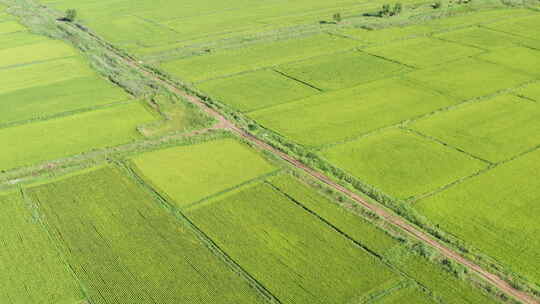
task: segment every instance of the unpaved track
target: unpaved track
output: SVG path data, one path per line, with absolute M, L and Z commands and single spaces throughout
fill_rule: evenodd
M 473 262 L 465 258 L 458 253 L 406 221 L 402 218 L 393 214 L 380 206 L 367 201 L 357 194 L 332 181 L 329 177 L 309 167 L 292 157 L 264 142 L 238 127 L 233 123 L 228 120 L 220 113 L 214 109 L 209 107 L 206 103 L 196 96 L 191 95 L 179 88 L 173 83 L 148 70 L 139 63 L 132 59 L 124 56 L 107 43 L 91 33 L 86 32 L 103 46 L 115 52 L 119 59 L 166 87 L 173 92 L 185 98 L 200 107 L 204 112 L 213 117 L 219 122 L 210 129 L 216 129 L 229 130 L 247 140 L 259 148 L 270 152 L 278 156 L 292 165 L 350 198 L 367 209 L 370 210 L 391 224 L 399 228 L 414 238 L 431 246 L 439 250 L 442 255 L 467 267 L 481 277 L 515 299 L 527 304 L 540 304 L 538 301 L 528 294 L 516 289 L 509 284 L 497 275 L 485 270 Z

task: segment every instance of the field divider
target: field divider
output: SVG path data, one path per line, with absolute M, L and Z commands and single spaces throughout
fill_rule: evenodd
M 155 198 L 155 200 L 173 216 L 178 220 L 184 224 L 195 233 L 198 238 L 207 245 L 209 249 L 214 253 L 217 258 L 221 259 L 224 263 L 228 265 L 230 269 L 242 278 L 264 298 L 270 303 L 277 304 L 281 304 L 281 301 L 276 297 L 259 281 L 248 272 L 222 249 L 205 233 L 201 230 L 179 209 L 175 207 L 169 201 L 150 185 L 145 182 L 131 166 L 124 161 L 115 161 L 115 165 L 120 168 L 123 172 L 137 183 L 142 188 Z
M 309 83 L 310 82 L 306 82 L 294 77 L 287 74 L 277 69 L 271 69 L 275 72 L 287 78 L 302 84 L 312 88 L 320 92 L 324 92 L 324 90 L 319 88 L 314 85 Z

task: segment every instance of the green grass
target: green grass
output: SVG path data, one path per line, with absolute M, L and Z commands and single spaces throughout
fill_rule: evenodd
M 396 124 L 400 122 L 453 104 L 455 101 L 442 95 L 419 88 L 399 79 L 391 79 L 374 82 L 351 88 L 318 95 L 298 101 L 261 110 L 250 113 L 249 116 L 268 128 L 299 143 L 310 146 L 318 146 L 353 138 L 377 129 Z
M 521 96 L 540 102 L 540 82 L 536 82 L 525 87 L 518 89 L 515 93 Z
M 363 83 L 379 79 L 408 71 L 408 69 L 402 65 L 360 52 L 355 51 L 338 54 L 328 55 L 310 59 L 300 62 L 278 67 L 280 71 L 295 78 L 311 84 L 320 89 L 328 90 L 332 90 L 350 87 Z
M 2 209 L 0 216 L 0 240 L 2 247 L 0 254 L 0 269 L 3 278 L 0 287 L 0 303 L 31 303 L 40 304 L 77 303 L 85 299 L 77 281 L 73 276 L 55 246 L 42 226 L 35 206 L 24 200 L 20 192 L 0 193 L 0 205 Z
M 536 150 L 513 161 L 501 165 L 490 171 L 451 188 L 435 196 L 421 201 L 416 205 L 416 209 L 442 228 L 505 265 L 536 283 L 540 284 L 540 273 L 539 268 L 535 266 L 540 257 L 540 240 L 538 236 L 540 229 L 538 218 L 540 211 L 538 203 L 540 196 L 540 186 L 539 181 L 536 177 L 540 175 L 540 151 Z
M 7 69 L 0 69 L 0 94 L 22 89 L 65 81 L 70 79 L 94 75 L 96 74 L 85 64 L 78 58 L 69 58 L 67 59 L 56 60 L 38 64 L 27 65 L 19 67 Z M 17 78 L 12 76 L 17 74 Z
M 524 47 L 512 47 L 485 54 L 479 57 L 480 58 L 494 63 L 498 65 L 518 70 L 536 77 L 540 77 L 540 50 L 536 50 Z
M 476 103 L 469 104 L 447 112 L 441 113 L 414 123 L 410 126 L 420 132 L 435 137 L 448 144 L 492 162 L 501 162 L 537 146 L 540 141 L 540 123 L 537 118 L 540 113 L 540 108 L 537 103 L 511 95 L 502 95 L 492 99 Z
M 380 299 L 373 302 L 379 304 L 398 304 L 407 303 L 422 304 L 437 303 L 422 291 L 418 288 L 412 287 L 406 287 L 408 288 L 403 288 L 393 292 L 387 295 Z
M 140 173 L 154 186 L 173 200 L 178 207 L 184 208 L 193 203 L 212 195 L 231 188 L 268 173 L 276 169 L 247 146 L 232 139 L 226 139 L 212 141 L 196 145 L 176 147 L 143 154 L 132 158 L 132 161 Z
M 419 38 L 415 39 L 405 40 L 371 48 L 367 48 L 365 51 L 372 54 L 383 57 L 412 66 L 421 68 L 444 63 L 450 61 L 479 54 L 483 52 L 482 50 L 475 48 L 431 38 Z
M 280 104 L 310 96 L 318 93 L 317 90 L 294 80 L 288 78 L 272 70 L 261 70 L 226 78 L 200 83 L 197 87 L 214 98 L 242 112 L 247 112 Z
M 524 38 L 480 27 L 472 27 L 460 30 L 442 33 L 443 34 L 436 35 L 436 37 L 446 40 L 487 49 L 492 49 L 505 48 L 518 45 L 526 40 Z
M 0 35 L 2 34 L 6 34 L 15 32 L 26 31 L 27 29 L 23 26 L 17 22 L 13 21 L 7 21 L 5 22 L 0 22 Z
M 479 161 L 453 149 L 407 131 L 396 129 L 391 129 L 368 136 L 355 141 L 335 146 L 323 151 L 322 155 L 331 163 L 351 174 L 357 178 L 395 197 L 403 199 L 427 193 L 461 178 L 472 174 L 486 167 L 486 163 Z
M 533 39 L 537 39 L 540 34 L 540 13 L 536 13 L 532 16 L 528 16 L 526 17 L 509 19 L 494 23 L 486 25 L 486 27 L 496 30 L 529 38 Z
M 207 247 L 192 231 L 163 208 L 146 192 L 117 169 L 104 167 L 49 183 L 31 187 L 26 190 L 28 197 L 36 203 L 45 220 L 45 224 L 65 256 L 70 267 L 83 283 L 90 302 L 98 304 L 115 303 L 263 303 L 262 299 L 240 276 L 236 274 Z
M 135 128 L 139 125 L 152 121 L 156 118 L 145 107 L 138 103 L 125 104 L 109 108 L 23 125 L 0 129 L 0 142 L 9 143 L 0 150 L 0 169 L 10 169 L 85 152 L 89 150 L 103 148 L 128 143 L 142 137 Z
M 263 183 L 227 195 L 218 200 L 214 200 L 197 206 L 188 212 L 187 216 L 248 272 L 278 298 L 283 303 L 345 303 L 358 302 L 369 293 L 386 289 L 397 283 L 402 278 L 373 256 L 353 244 L 267 184 Z
M 77 54 L 75 50 L 64 42 L 56 41 L 47 41 L 43 42 L 9 48 L 0 49 L 0 68 L 8 66 L 12 66 L 53 59 L 73 56 Z
M 5 34 L 0 35 L 0 51 L 3 50 L 25 46 L 42 42 L 47 41 L 47 37 L 34 34 L 27 32 L 15 32 L 17 33 Z
M 298 202 L 304 207 L 320 216 L 356 241 L 380 256 L 388 263 L 400 270 L 408 277 L 426 288 L 444 303 L 456 304 L 467 303 L 473 304 L 484 303 L 496 303 L 496 301 L 487 296 L 468 282 L 457 278 L 445 270 L 436 262 L 432 262 L 413 253 L 400 242 L 364 219 L 350 211 L 351 207 L 346 209 L 327 198 L 289 175 L 283 175 L 271 179 L 270 182 L 281 191 Z
M 211 53 L 168 62 L 161 65 L 164 70 L 184 80 L 195 82 L 215 78 L 246 71 L 282 64 L 289 62 L 334 52 L 355 47 L 359 43 L 353 40 L 331 36 L 326 34 L 320 34 L 318 35 L 296 39 L 273 42 L 260 43 L 253 46 L 237 49 L 222 51 L 211 52 Z
M 31 87 L 9 92 L 4 94 L 0 94 L 0 123 L 6 123 L 31 119 L 40 118 L 59 113 L 106 104 L 119 101 L 127 100 L 131 97 L 121 89 L 104 79 L 99 78 L 95 76 L 84 77 L 71 79 L 64 81 L 51 84 Z
M 423 85 L 440 91 L 451 96 L 462 99 L 469 99 L 492 94 L 505 89 L 516 87 L 531 80 L 532 77 L 502 66 L 474 59 L 465 59 L 446 65 L 442 65 L 435 68 L 416 71 L 408 74 L 404 76 Z

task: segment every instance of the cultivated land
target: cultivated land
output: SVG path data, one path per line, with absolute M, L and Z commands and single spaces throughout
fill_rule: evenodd
M 1 303 L 386 303 L 513 303 L 508 295 L 524 303 L 538 303 L 540 277 L 534 263 L 540 259 L 537 217 L 540 127 L 536 120 L 540 98 L 539 11 L 526 3 L 475 1 L 428 3 L 405 1 L 402 13 L 392 17 L 377 17 L 383 2 L 300 0 L 255 1 L 85 0 L 68 1 L 0 0 L 0 37 L 0 170 L 0 198 L 4 251 L 0 253 Z M 79 26 L 57 20 L 67 8 L 77 8 Z

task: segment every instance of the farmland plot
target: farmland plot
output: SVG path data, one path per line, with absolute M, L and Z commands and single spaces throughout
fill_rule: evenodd
M 261 70 L 230 77 L 201 83 L 197 87 L 216 99 L 225 103 L 242 112 L 247 112 L 280 104 L 310 96 L 319 92 L 315 89 L 288 78 L 272 70 Z
M 161 192 L 172 199 L 176 203 L 177 207 L 184 208 L 207 197 L 229 189 L 263 175 L 271 173 L 276 169 L 248 147 L 232 139 L 225 139 L 212 141 L 200 144 L 170 148 L 146 153 L 132 158 L 133 163 L 142 176 Z
M 2 247 L 0 254 L 0 271 L 2 275 L 2 284 L 0 284 L 0 303 L 29 303 L 42 304 L 77 303 L 83 300 L 84 296 L 77 280 L 72 274 L 41 224 L 36 207 L 23 199 L 22 194 L 18 191 L 10 193 L 0 193 L 0 203 L 2 210 L 0 214 L 0 240 Z
M 393 292 L 379 299 L 374 301 L 373 303 L 382 304 L 393 304 L 410 303 L 421 304 L 438 303 L 434 301 L 436 300 L 431 299 L 425 294 L 417 288 L 411 287 L 403 288 Z
M 519 18 L 514 18 L 493 23 L 484 26 L 492 29 L 533 39 L 537 39 L 540 35 L 540 13 L 533 14 L 535 15 Z
M 498 162 L 506 160 L 535 147 L 540 143 L 540 123 L 537 118 L 540 113 L 540 105 L 532 101 L 511 95 L 502 95 L 492 99 L 466 105 L 413 123 L 411 127 L 420 132 L 439 139 L 450 145 L 492 162 Z
M 540 242 L 538 235 L 540 228 L 538 223 L 540 190 L 539 178 L 534 178 L 540 175 L 540 151 L 536 150 L 512 161 L 503 164 L 488 172 L 446 190 L 434 196 L 418 202 L 416 209 L 440 226 L 515 271 L 527 277 L 537 284 L 540 284 L 540 272 L 536 264 L 540 257 Z
M 1 22 L 0 20 L 0 34 L 5 34 L 24 31 L 27 29 L 15 21 L 7 21 Z
M 46 41 L 47 41 L 47 37 L 30 33 L 26 31 L 21 31 L 23 32 L 19 32 L 13 33 L 0 35 L 0 50 L 2 51 L 8 49 L 14 48 Z
M 57 41 L 45 41 L 17 47 L 7 48 L 0 49 L 0 69 L 11 66 L 26 64 L 38 61 L 42 61 L 73 56 L 77 54 L 74 49 L 63 42 Z
M 305 38 L 262 43 L 253 46 L 237 49 L 223 51 L 166 62 L 161 66 L 167 71 L 181 79 L 194 82 L 210 79 L 266 67 L 273 66 L 307 58 L 353 48 L 359 43 L 353 40 L 331 36 L 327 34 L 320 34 Z
M 26 165 L 30 165 L 45 161 L 69 156 L 87 151 L 91 149 L 98 149 L 127 143 L 142 138 L 136 128 L 142 124 L 150 122 L 156 119 L 144 106 L 139 103 L 124 104 L 104 109 L 23 125 L 0 129 L 0 142 L 7 143 L 0 151 L 0 169 L 10 169 Z
M 359 139 L 355 141 L 335 146 L 323 151 L 322 155 L 332 163 L 361 180 L 368 183 L 393 196 L 404 199 L 431 191 L 448 184 L 463 177 L 467 176 L 487 167 L 487 163 L 482 162 L 457 151 L 407 131 L 396 129 L 391 129 Z
M 493 94 L 499 91 L 519 86 L 533 79 L 533 77 L 499 65 L 475 59 L 464 59 L 451 64 L 438 66 L 433 68 L 416 71 L 403 76 L 427 87 L 438 90 L 446 94 L 463 100 Z
M 540 51 L 524 47 L 513 47 L 491 52 L 478 57 L 481 59 L 486 60 L 508 68 L 515 69 L 539 78 L 540 74 Z M 513 54 L 510 57 L 509 54 Z
M 148 193 L 114 168 L 104 167 L 65 178 L 54 182 L 31 187 L 26 190 L 29 198 L 38 204 L 40 212 L 44 215 L 45 223 L 73 271 L 85 286 L 85 292 L 92 303 L 100 304 L 111 303 L 125 304 L 138 303 L 144 304 L 159 303 L 169 304 L 186 303 L 263 303 L 263 299 L 238 275 L 216 256 L 195 235 L 192 231 L 159 205 Z
M 386 259 L 387 262 L 404 273 L 411 279 L 425 287 L 437 298 L 448 304 L 460 304 L 465 303 L 474 304 L 493 303 L 497 302 L 467 282 L 457 278 L 445 270 L 438 264 L 431 262 L 424 258 L 410 252 L 410 249 L 403 248 L 403 244 L 385 232 L 349 210 L 342 207 L 320 193 L 316 192 L 311 188 L 288 175 L 283 175 L 270 179 L 271 184 L 292 199 L 304 207 L 322 218 L 366 248 Z M 417 295 L 410 295 L 412 299 L 424 298 L 421 294 Z M 411 301 L 405 303 L 417 303 Z
M 540 102 L 540 82 L 537 82 L 516 90 L 515 94 Z
M 267 184 L 263 183 L 226 195 L 219 199 L 203 203 L 189 210 L 187 216 L 246 270 L 284 303 L 337 303 L 358 302 L 365 296 L 372 292 L 383 290 L 397 283 L 402 278 L 369 253 L 356 246 Z
M 318 95 L 290 103 L 252 112 L 248 115 L 259 122 L 265 127 L 270 129 L 299 143 L 310 146 L 318 146 L 341 141 L 359 136 L 365 133 L 389 126 L 414 117 L 454 104 L 455 100 L 431 91 L 419 88 L 399 79 L 389 79 L 358 86 L 348 89 L 340 90 Z
M 324 90 L 332 90 L 351 87 L 362 83 L 380 79 L 410 70 L 402 65 L 363 53 L 356 51 L 336 54 L 312 58 L 301 62 L 280 66 L 279 65 L 278 70 L 296 79 L 301 80 Z
M 494 49 L 510 47 L 522 44 L 527 41 L 525 38 L 480 27 L 472 27 L 460 30 L 447 32 L 435 36 L 437 37 L 446 40 L 487 49 Z
M 439 64 L 450 61 L 479 54 L 485 52 L 479 49 L 458 44 L 430 38 L 419 38 L 415 39 L 411 39 L 376 47 L 368 48 L 365 51 L 372 54 L 383 57 L 412 66 L 421 68 Z

